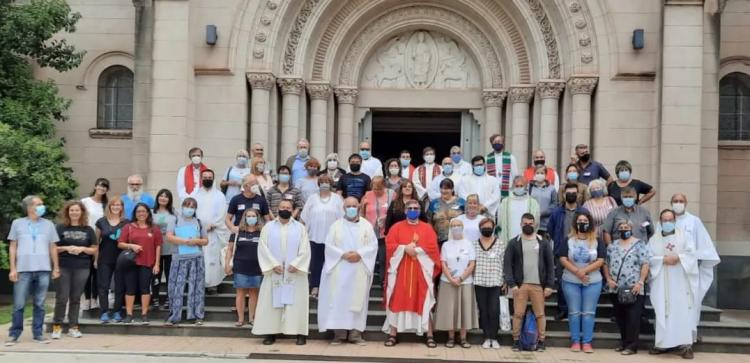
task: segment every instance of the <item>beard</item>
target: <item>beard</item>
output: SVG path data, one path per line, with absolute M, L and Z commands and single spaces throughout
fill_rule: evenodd
M 141 195 L 142 197 L 143 192 L 140 190 L 135 191 L 129 188 L 128 187 L 127 195 L 131 200 L 136 201 L 140 200 Z

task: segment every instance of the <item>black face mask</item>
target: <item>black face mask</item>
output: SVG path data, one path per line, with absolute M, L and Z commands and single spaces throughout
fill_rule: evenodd
M 361 164 L 350 164 L 350 170 L 353 172 L 359 172 L 361 168 Z
M 292 214 L 292 212 L 288 210 L 279 210 L 278 213 L 280 218 L 285 220 L 291 218 Z
M 590 230 L 590 224 L 586 222 L 580 222 L 576 224 L 577 231 L 583 233 L 588 233 Z
M 567 203 L 575 203 L 577 200 L 577 193 L 565 193 L 565 199 Z
M 629 239 L 632 235 L 632 231 L 628 230 L 626 231 L 620 231 L 620 236 L 622 240 Z
M 202 182 L 203 187 L 204 187 L 208 189 L 212 187 L 214 182 L 214 180 L 212 179 L 203 179 Z
M 533 234 L 535 230 L 534 226 L 530 225 L 524 225 L 523 224 L 522 229 L 523 234 L 528 235 L 529 235 Z
M 543 165 L 545 164 L 545 160 L 543 159 L 541 160 L 534 160 L 534 165 L 539 166 Z
M 589 155 L 591 154 L 587 153 L 582 155 L 579 157 L 579 160 L 585 163 L 589 161 L 591 156 Z
M 481 235 L 485 237 L 489 237 L 493 234 L 494 230 L 494 228 L 481 228 L 480 231 Z

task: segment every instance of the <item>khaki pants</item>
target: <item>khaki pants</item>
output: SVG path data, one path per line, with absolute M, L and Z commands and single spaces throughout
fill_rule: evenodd
M 512 322 L 512 336 L 514 341 L 519 339 L 528 301 L 531 300 L 532 310 L 536 316 L 540 342 L 544 340 L 546 331 L 545 308 L 545 299 L 543 290 L 541 286 L 537 284 L 522 284 L 517 291 L 514 292 L 513 299 L 514 312 Z

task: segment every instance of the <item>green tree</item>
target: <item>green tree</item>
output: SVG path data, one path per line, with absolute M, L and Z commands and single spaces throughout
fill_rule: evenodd
M 21 198 L 29 194 L 36 194 L 43 198 L 51 211 L 56 211 L 66 199 L 73 198 L 77 184 L 73 178 L 72 169 L 65 166 L 67 158 L 64 148 L 64 140 L 55 136 L 56 123 L 66 121 L 65 113 L 71 102 L 59 96 L 57 87 L 52 80 L 38 80 L 33 77 L 33 66 L 47 67 L 63 72 L 78 67 L 85 52 L 78 51 L 61 38 L 62 33 L 74 31 L 81 14 L 73 13 L 65 0 L 42 0 L 22 1 L 0 0 L 0 231 L 6 232 L 10 221 L 24 213 L 19 207 Z

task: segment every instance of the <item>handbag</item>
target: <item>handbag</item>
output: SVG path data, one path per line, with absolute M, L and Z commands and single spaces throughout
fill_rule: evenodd
M 634 304 L 637 300 L 637 296 L 632 293 L 632 287 L 620 287 L 618 286 L 616 290 L 617 300 L 619 304 L 626 305 L 630 305 Z M 619 280 L 620 275 L 627 256 L 628 256 L 633 249 L 634 245 L 626 252 L 627 253 L 623 256 L 623 260 L 618 272 L 617 276 L 615 280 Z
M 122 271 L 127 270 L 135 266 L 135 262 L 137 254 L 136 252 L 130 249 L 128 249 L 123 251 L 118 255 L 116 263 L 116 269 Z M 130 223 L 128 226 L 129 232 L 133 232 Z

